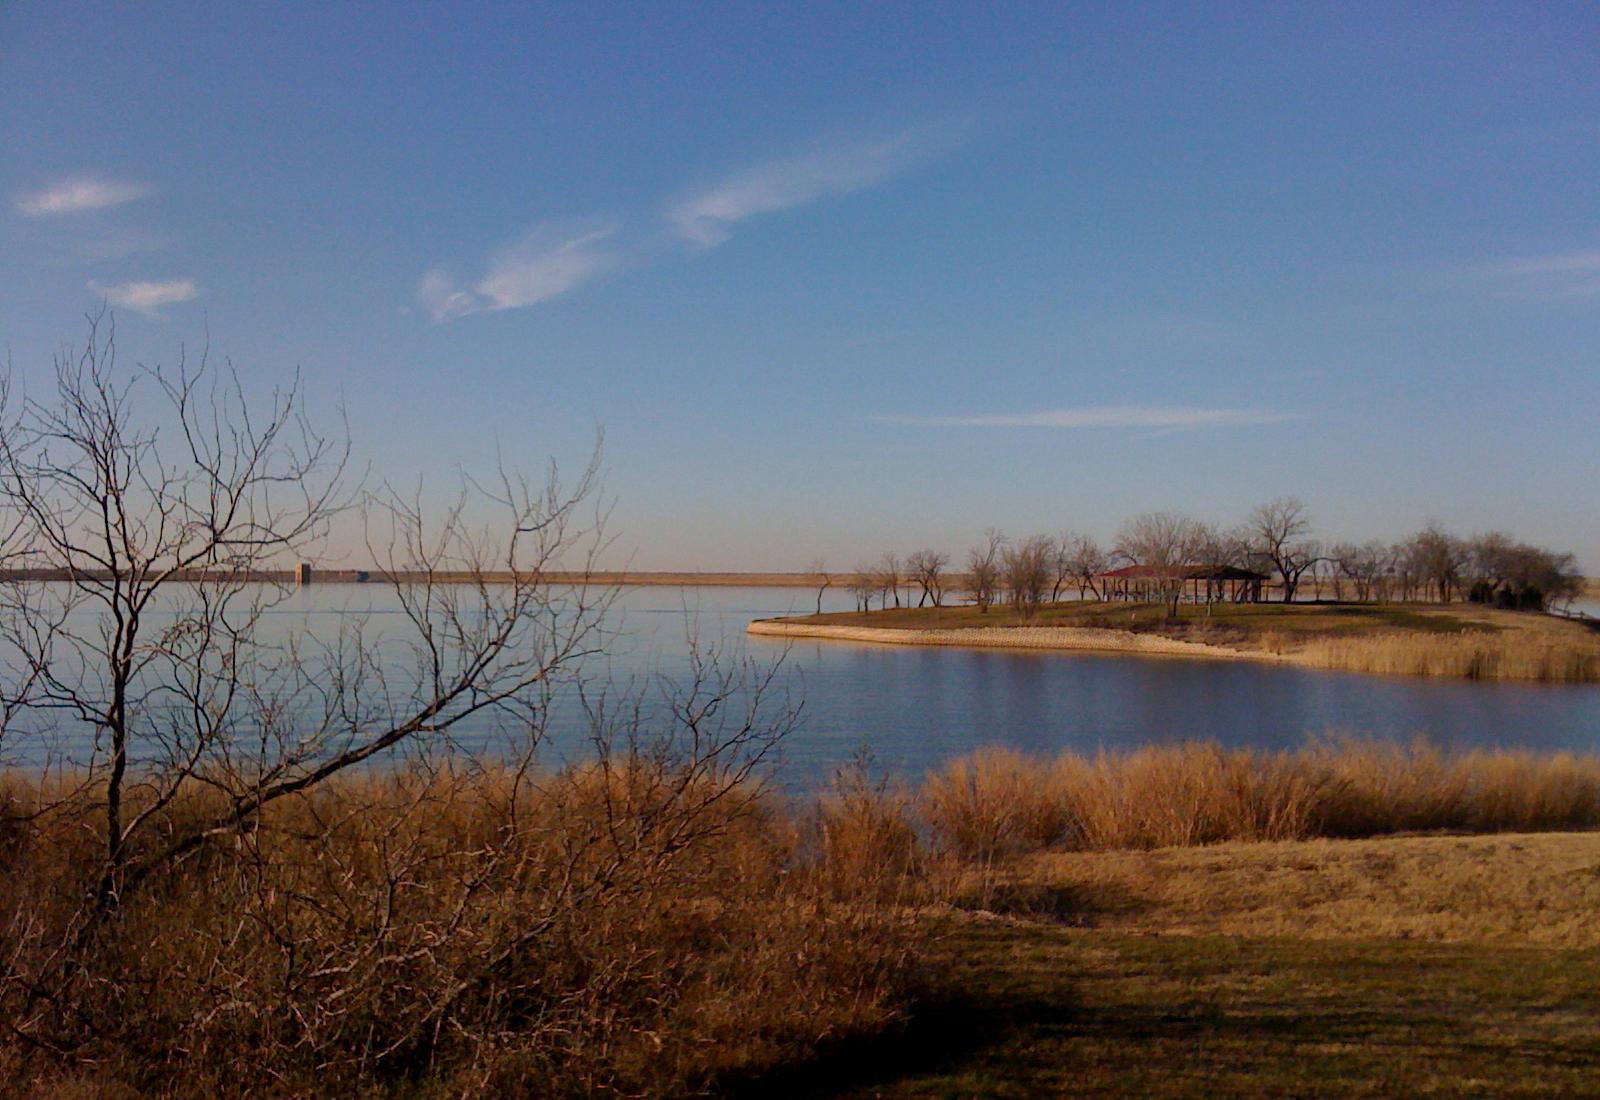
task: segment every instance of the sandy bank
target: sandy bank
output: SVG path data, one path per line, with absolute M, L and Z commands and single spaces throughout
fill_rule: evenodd
M 914 629 L 808 624 L 761 618 L 748 624 L 747 634 L 791 638 L 819 638 L 885 644 L 1100 652 L 1216 659 L 1288 662 L 1289 657 L 1263 652 L 1243 652 L 1223 647 L 1105 628 L 1071 627 L 1000 627 L 977 629 Z

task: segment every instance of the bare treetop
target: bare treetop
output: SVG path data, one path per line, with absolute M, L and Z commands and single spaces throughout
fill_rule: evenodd
M 1324 558 L 1321 546 L 1307 538 L 1311 530 L 1311 522 L 1304 503 L 1298 497 L 1282 497 L 1259 506 L 1252 512 L 1247 525 L 1258 551 L 1278 572 L 1282 582 L 1284 602 L 1291 602 L 1303 575 Z
M 1116 552 L 1129 562 L 1149 567 L 1154 575 L 1166 583 L 1165 593 L 1169 614 L 1174 613 L 1182 590 L 1181 568 L 1196 562 L 1205 548 L 1208 534 L 1204 526 L 1190 517 L 1166 512 L 1142 514 L 1127 522 L 1118 534 Z

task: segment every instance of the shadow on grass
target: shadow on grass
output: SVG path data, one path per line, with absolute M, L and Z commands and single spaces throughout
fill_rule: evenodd
M 1070 1025 L 1076 1014 L 1076 1006 L 1065 1000 L 1006 1000 L 1003 1004 L 991 999 L 947 993 L 929 993 L 914 1004 L 905 1021 L 888 1032 L 829 1042 L 804 1062 L 783 1065 L 737 1080 L 725 1080 L 713 1088 L 712 1094 L 732 1100 L 793 1100 L 855 1092 L 919 1076 L 937 1074 L 969 1063 L 984 1050 L 1000 1046 L 1014 1036 L 1038 1029 Z
M 1000 883 L 956 901 L 957 907 L 971 911 L 986 910 L 993 913 L 1077 928 L 1095 928 L 1114 918 L 1125 918 L 1151 911 L 1154 902 L 1121 883 L 1053 884 L 1022 881 Z
M 1588 953 L 1501 951 L 1483 946 L 1096 934 L 1086 938 L 1059 924 L 967 919 L 930 962 L 929 985 L 902 1026 L 886 1033 L 828 1044 L 811 1059 L 719 1084 L 716 1095 L 736 1097 L 1060 1095 L 1075 1091 L 1154 1097 L 1211 1095 L 1411 1095 L 1472 1082 L 1482 1095 L 1593 1095 L 1600 1068 L 1600 1041 L 1588 1023 L 1599 1006 L 1585 970 L 1598 964 Z

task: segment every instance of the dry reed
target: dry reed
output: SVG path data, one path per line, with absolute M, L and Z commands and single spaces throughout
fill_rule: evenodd
M 1324 668 L 1395 675 L 1585 683 L 1600 682 L 1600 640 L 1551 639 L 1524 633 L 1496 634 L 1483 631 L 1469 631 L 1453 634 L 1429 634 L 1411 631 L 1385 633 L 1349 638 L 1325 637 L 1294 646 L 1280 639 L 1263 639 L 1263 646 L 1272 652 L 1290 652 L 1298 662 Z
M 923 864 L 908 791 L 887 777 L 873 778 L 869 759 L 862 758 L 837 770 L 829 787 L 818 798 L 811 821 L 811 849 L 817 854 L 810 864 L 830 897 L 864 897 L 881 904 L 893 904 L 914 899 L 922 882 Z
M 917 805 L 936 845 L 966 858 L 984 861 L 1051 845 L 1061 838 L 1072 823 L 1069 804 L 1060 799 L 1053 777 L 1041 776 L 1039 762 L 1007 748 L 984 748 L 949 763 L 943 770 L 928 775 L 918 795 Z
M 985 860 L 1048 848 L 1099 850 L 1324 837 L 1352 837 L 1427 830 L 1478 832 L 1582 829 L 1600 826 L 1600 758 L 1500 750 L 1447 753 L 1421 740 L 1409 745 L 1343 740 L 1313 744 L 1296 752 L 1267 752 L 1191 743 L 1086 757 L 1068 752 L 1053 758 L 1030 757 L 1008 750 L 981 750 L 928 776 L 914 803 L 918 821 L 937 850 L 965 859 Z

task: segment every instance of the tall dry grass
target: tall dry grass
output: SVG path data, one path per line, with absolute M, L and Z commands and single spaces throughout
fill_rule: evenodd
M 1424 742 L 1323 741 L 1286 753 L 1190 744 L 1051 758 L 989 748 L 952 762 L 913 787 L 873 778 L 866 764 L 844 769 L 814 802 L 781 802 L 745 780 L 638 755 L 542 774 L 503 770 L 415 769 L 350 777 L 274 806 L 246 831 L 227 835 L 160 873 L 104 920 L 92 915 L 100 849 L 95 808 L 62 777 L 54 785 L 0 775 L 0 1096 L 679 1095 L 724 1088 L 803 1059 L 831 1039 L 880 1030 L 895 1019 L 916 973 L 915 907 L 963 891 L 976 864 L 987 891 L 1008 859 L 1042 849 L 1103 850 L 1411 832 L 1582 829 L 1600 825 L 1600 757 L 1501 751 L 1447 752 Z M 198 783 L 165 809 L 149 844 L 216 816 L 218 794 Z
M 914 803 L 935 847 L 974 860 L 987 861 L 1056 843 L 1073 825 L 1070 803 L 1060 798 L 1060 778 L 1054 770 L 1061 761 L 1043 762 L 1010 749 L 989 747 L 949 762 L 942 770 L 927 775 Z
M 1324 837 L 1355 837 L 1424 830 L 1484 832 L 1580 829 L 1600 826 L 1600 757 L 1495 750 L 1449 753 L 1420 740 L 1408 745 L 1342 739 L 1313 744 L 1294 752 L 1267 752 L 1191 742 L 1088 757 L 1068 752 L 1054 757 L 1027 756 L 1010 750 L 980 750 L 928 776 L 911 804 L 915 822 L 936 850 L 962 859 L 985 861 L 1049 847 L 1098 850 Z
M 635 758 L 544 775 L 499 771 L 404 771 L 345 779 L 274 806 L 250 830 L 221 838 L 129 895 L 110 920 L 91 913 L 99 847 L 91 805 L 69 799 L 40 818 L 27 816 L 47 792 L 13 775 L 0 785 L 0 989 L 0 1096 L 621 1095 L 684 1095 L 803 1058 L 821 1040 L 876 1030 L 895 1016 L 913 942 L 906 917 L 880 902 L 882 844 L 861 853 L 814 842 L 807 829 L 761 790 Z M 216 796 L 198 783 L 163 812 L 162 833 L 181 836 L 186 821 L 210 819 Z
M 891 905 L 917 900 L 926 865 L 914 822 L 911 795 L 902 784 L 885 777 L 874 777 L 870 759 L 862 757 L 836 771 L 829 786 L 819 795 L 808 822 L 809 846 L 815 855 L 809 864 L 828 895 L 837 898 L 863 898 L 877 904 Z
M 1585 683 L 1600 682 L 1600 639 L 1551 639 L 1529 632 L 1498 634 L 1481 631 L 1468 631 L 1454 634 L 1396 632 L 1346 638 L 1328 637 L 1291 645 L 1282 641 L 1263 643 L 1276 652 L 1292 652 L 1297 660 L 1315 667 L 1395 675 Z

